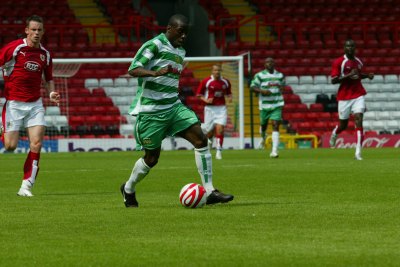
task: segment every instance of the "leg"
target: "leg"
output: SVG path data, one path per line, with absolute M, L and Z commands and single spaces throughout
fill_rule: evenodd
M 269 116 L 268 111 L 264 110 L 260 110 L 260 127 L 259 129 L 260 135 L 262 139 L 259 144 L 258 147 L 258 149 L 264 149 L 265 147 L 265 142 L 267 137 L 267 133 L 266 133 L 268 125 L 269 120 Z
M 280 121 L 278 120 L 272 120 L 271 119 L 273 128 L 272 137 L 272 150 L 270 156 L 270 157 L 275 158 L 279 157 L 278 156 L 278 149 L 280 140 L 279 139 L 279 131 Z
M 224 136 L 224 125 L 218 124 L 215 125 L 216 137 L 216 144 L 217 146 L 216 159 L 222 159 L 222 151 Z
M 4 132 L 3 134 L 3 138 L 4 146 L 7 151 L 13 151 L 17 148 L 19 137 L 19 131 L 11 131 L 7 132 Z
M 159 149 L 151 150 L 145 149 L 145 153 L 144 157 L 137 160 L 133 168 L 130 176 L 127 182 L 121 185 L 120 189 L 122 194 L 124 198 L 124 203 L 126 207 L 138 207 L 138 203 L 136 199 L 136 185 L 147 176 L 153 166 L 157 165 L 160 154 L 161 148 L 157 148 Z
M 225 194 L 221 192 L 214 188 L 212 181 L 212 158 L 209 150 L 207 146 L 207 138 L 203 133 L 199 124 L 194 124 L 187 129 L 178 134 L 191 143 L 192 143 L 195 148 L 195 159 L 197 168 L 199 173 L 201 177 L 202 183 L 207 192 L 207 204 L 211 204 L 228 202 L 233 200 L 233 195 Z
M 354 114 L 356 129 L 356 133 L 357 139 L 355 155 L 355 159 L 360 160 L 362 160 L 361 153 L 364 136 L 363 133 L 363 123 L 362 125 L 363 119 L 363 113 L 356 113 Z
M 28 196 L 28 197 L 32 196 L 31 189 L 35 183 L 39 170 L 39 166 L 40 154 L 42 146 L 42 142 L 45 130 L 45 127 L 41 125 L 29 127 L 27 129 L 30 145 L 30 150 L 27 156 L 24 166 L 24 177 L 22 183 L 21 188 L 18 193 L 18 195 L 23 196 Z

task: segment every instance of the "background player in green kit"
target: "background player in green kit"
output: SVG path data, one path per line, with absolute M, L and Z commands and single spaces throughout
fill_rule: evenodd
M 253 79 L 250 86 L 252 91 L 258 93 L 259 97 L 260 123 L 260 132 L 262 139 L 259 145 L 259 148 L 264 148 L 266 136 L 266 131 L 269 119 L 271 120 L 273 129 L 272 134 L 272 151 L 270 154 L 271 158 L 278 158 L 279 134 L 279 128 L 282 118 L 282 111 L 284 104 L 284 100 L 282 95 L 282 91 L 285 84 L 285 79 L 283 74 L 274 68 L 274 59 L 269 57 L 265 59 L 265 70 L 258 72 Z
M 207 204 L 211 204 L 228 202 L 233 199 L 233 195 L 225 194 L 214 188 L 212 181 L 212 158 L 209 150 L 207 137 L 203 133 L 198 119 L 195 113 L 182 104 L 178 97 L 178 89 L 180 74 L 184 67 L 185 51 L 182 46 L 187 36 L 188 28 L 188 20 L 185 16 L 178 14 L 170 17 L 166 32 L 159 35 L 143 44 L 136 54 L 128 71 L 130 75 L 139 78 L 139 86 L 136 97 L 131 105 L 130 114 L 137 117 L 135 128 L 135 139 L 144 149 L 145 155 L 136 162 L 129 178 L 120 188 L 124 199 L 125 207 L 139 207 L 136 198 L 136 184 L 142 180 L 157 163 L 160 156 L 162 140 L 168 136 L 179 136 L 189 141 L 195 148 L 195 160 L 203 185 L 207 192 Z

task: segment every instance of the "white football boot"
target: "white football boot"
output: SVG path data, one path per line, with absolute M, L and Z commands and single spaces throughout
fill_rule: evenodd
M 278 158 L 279 156 L 277 152 L 271 152 L 270 154 L 270 158 Z
M 17 194 L 18 196 L 27 197 L 33 197 L 33 193 L 32 195 L 31 189 L 27 188 L 25 188 L 21 187 Z
M 355 159 L 358 160 L 363 160 L 362 156 L 361 158 L 361 153 L 356 153 L 355 155 Z
M 222 154 L 221 150 L 217 150 L 216 153 L 216 158 L 217 160 L 221 160 L 222 158 Z

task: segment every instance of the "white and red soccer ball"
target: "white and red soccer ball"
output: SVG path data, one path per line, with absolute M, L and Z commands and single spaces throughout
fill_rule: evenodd
M 198 184 L 194 183 L 192 183 L 185 185 L 181 190 L 179 196 L 180 202 L 184 207 L 193 208 L 199 208 L 205 205 L 207 200 L 207 198 L 206 191 L 204 187 Z

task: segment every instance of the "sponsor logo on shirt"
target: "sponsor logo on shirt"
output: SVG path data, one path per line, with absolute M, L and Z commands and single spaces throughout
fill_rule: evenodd
M 41 70 L 41 65 L 34 61 L 26 61 L 24 65 L 24 69 L 25 69 L 31 72 L 40 72 Z

